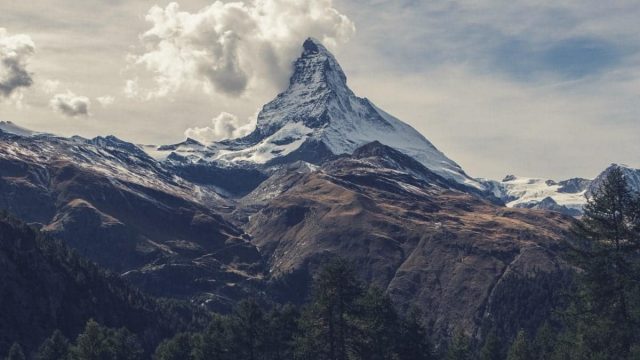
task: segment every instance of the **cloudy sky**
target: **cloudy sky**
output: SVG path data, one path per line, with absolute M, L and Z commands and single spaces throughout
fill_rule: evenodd
M 132 142 L 152 144 L 176 143 L 188 135 L 208 141 L 245 134 L 260 107 L 286 86 L 291 63 L 300 51 L 301 42 L 310 35 L 323 41 L 341 62 L 353 91 L 414 126 L 473 176 L 499 178 L 508 173 L 561 179 L 574 176 L 592 177 L 613 161 L 640 168 L 640 3 L 633 0 L 566 0 L 561 2 L 548 0 L 421 0 L 249 0 L 236 2 L 203 0 L 153 1 L 141 0 L 54 0 L 4 1 L 0 3 L 0 118 L 35 130 L 87 136 L 110 133 Z

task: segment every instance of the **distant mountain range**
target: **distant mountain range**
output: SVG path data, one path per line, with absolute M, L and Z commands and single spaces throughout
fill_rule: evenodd
M 363 279 L 385 290 L 401 310 L 421 309 L 436 335 L 447 337 L 457 328 L 476 335 L 492 326 L 516 331 L 520 328 L 535 330 L 554 305 L 529 296 L 531 309 L 515 317 L 501 316 L 513 312 L 522 293 L 514 292 L 514 282 L 525 279 L 551 291 L 564 285 L 559 279 L 569 270 L 562 257 L 563 243 L 588 194 L 596 191 L 602 175 L 594 180 L 574 179 L 558 182 L 509 176 L 500 182 L 472 178 L 409 125 L 382 111 L 368 100 L 357 97 L 347 86 L 347 78 L 335 58 L 317 40 L 307 39 L 295 64 L 289 87 L 261 110 L 255 130 L 246 137 L 205 144 L 189 139 L 177 145 L 139 146 L 111 136 L 88 139 L 76 136 L 69 138 L 34 132 L 8 122 L 0 122 L 0 207 L 49 235 L 64 240 L 70 247 L 150 294 L 187 300 L 223 312 L 239 299 L 256 294 L 278 302 L 302 302 L 307 295 L 311 277 L 326 260 L 337 256 L 349 259 Z M 632 188 L 640 189 L 640 171 L 623 167 Z
M 640 169 L 634 169 L 625 165 L 612 164 L 594 179 L 575 178 L 557 182 L 549 179 L 519 177 L 512 175 L 508 175 L 501 181 L 482 180 L 484 184 L 490 189 L 495 196 L 503 201 L 509 207 L 552 210 L 573 216 L 582 215 L 582 208 L 586 203 L 589 196 L 598 190 L 602 181 L 613 168 L 621 169 L 626 178 L 630 189 L 640 193 Z

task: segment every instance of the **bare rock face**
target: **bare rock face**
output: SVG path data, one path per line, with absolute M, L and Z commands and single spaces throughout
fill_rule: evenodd
M 353 156 L 340 158 L 300 177 L 295 184 L 273 198 L 262 210 L 251 216 L 247 231 L 265 257 L 273 282 L 296 284 L 288 290 L 292 295 L 304 296 L 306 283 L 286 279 L 305 279 L 330 257 L 340 256 L 349 260 L 365 281 L 385 289 L 399 307 L 405 311 L 413 307 L 421 309 L 435 330 L 447 334 L 460 327 L 471 335 L 495 320 L 491 315 L 492 295 L 497 292 L 505 278 L 526 278 L 539 272 L 552 273 L 565 271 L 566 267 L 558 253 L 572 219 L 557 213 L 503 208 L 472 194 L 456 189 L 457 184 L 434 174 L 397 151 L 380 144 L 374 144 L 372 149 L 356 151 Z M 526 323 L 528 319 L 513 319 Z M 401 164 L 413 164 L 409 168 Z

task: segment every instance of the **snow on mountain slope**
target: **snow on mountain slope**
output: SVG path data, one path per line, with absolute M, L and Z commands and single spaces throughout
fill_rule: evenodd
M 551 198 L 557 204 L 571 209 L 580 210 L 586 201 L 585 195 L 588 182 L 583 179 L 575 179 L 559 182 L 544 179 L 536 178 L 517 177 L 512 175 L 506 177 L 503 181 L 498 183 L 498 192 L 493 191 L 496 196 L 504 200 L 508 207 L 529 207 L 541 202 L 547 198 Z M 584 184 L 575 188 L 568 189 L 566 185 L 571 181 L 582 181 Z
M 218 166 L 269 165 L 289 156 L 293 160 L 313 161 L 319 151 L 326 151 L 334 155 L 349 154 L 362 145 L 375 141 L 392 147 L 414 158 L 438 175 L 484 191 L 484 185 L 466 175 L 460 166 L 448 158 L 415 129 L 378 108 L 366 99 L 357 97 L 347 86 L 347 79 L 342 69 L 334 57 L 324 46 L 314 39 L 308 39 L 304 42 L 302 55 L 296 60 L 288 89 L 264 106 L 257 119 L 256 129 L 246 137 L 209 144 L 205 149 L 198 151 L 163 148 L 180 156 L 183 161 L 198 162 L 215 162 Z M 150 149 L 158 157 L 161 148 Z
M 594 180 L 575 178 L 558 182 L 551 180 L 536 178 L 518 177 L 510 174 L 501 181 L 481 180 L 493 195 L 502 200 L 509 207 L 539 208 L 563 212 L 572 215 L 579 215 L 588 198 L 601 186 L 603 181 L 612 170 L 617 168 L 621 169 L 629 187 L 633 191 L 640 193 L 640 169 L 635 169 L 626 165 L 612 164 L 598 175 Z
M 620 169 L 627 182 L 628 186 L 630 190 L 635 192 L 640 193 L 640 169 L 635 169 L 623 164 L 612 164 L 600 174 L 592 181 L 587 190 L 587 197 L 596 192 L 604 180 L 613 169 Z
M 88 139 L 77 136 L 67 138 L 51 135 L 33 133 L 27 136 L 4 132 L 0 132 L 0 159 L 20 161 L 26 161 L 43 166 L 56 162 L 68 162 L 77 166 L 109 177 L 113 183 L 126 188 L 131 191 L 138 191 L 136 187 L 131 185 L 137 185 L 169 193 L 195 202 L 206 203 L 220 200 L 220 196 L 212 189 L 206 187 L 195 185 L 177 176 L 167 169 L 160 163 L 149 156 L 138 146 L 121 140 L 113 136 L 99 137 Z
M 10 121 L 0 121 L 0 131 L 17 135 L 24 136 L 31 136 L 37 134 L 36 132 L 30 130 L 20 126 Z

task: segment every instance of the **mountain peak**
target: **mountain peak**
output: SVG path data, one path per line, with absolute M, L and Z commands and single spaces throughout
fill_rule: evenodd
M 262 164 L 269 166 L 289 161 L 293 159 L 319 163 L 329 155 L 351 154 L 360 146 L 371 143 L 373 149 L 385 145 L 412 158 L 428 169 L 443 177 L 483 191 L 485 186 L 470 177 L 455 162 L 448 158 L 414 128 L 385 112 L 366 99 L 358 97 L 348 88 L 346 76 L 333 54 L 317 40 L 309 37 L 302 45 L 302 53 L 295 63 L 289 87 L 264 106 L 258 115 L 255 130 L 245 137 L 217 143 L 210 150 L 209 158 L 224 164 Z
M 322 51 L 327 52 L 328 52 L 326 49 L 319 40 L 315 39 L 316 38 L 308 37 L 303 44 L 303 46 L 304 52 L 313 53 L 318 53 Z
M 346 88 L 346 75 L 332 53 L 319 41 L 309 37 L 303 44 L 303 51 L 301 55 L 294 63 L 294 72 L 290 79 L 290 84 L 292 87 L 298 85 L 315 88 L 329 88 L 333 90 Z

